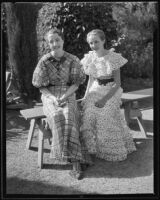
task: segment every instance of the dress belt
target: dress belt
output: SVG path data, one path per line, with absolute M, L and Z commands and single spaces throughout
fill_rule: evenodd
M 105 85 L 110 82 L 114 82 L 114 78 L 109 78 L 111 79 L 96 79 L 99 85 Z

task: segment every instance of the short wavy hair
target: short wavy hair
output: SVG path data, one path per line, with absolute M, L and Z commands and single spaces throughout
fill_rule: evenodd
M 87 34 L 87 43 L 88 41 L 88 37 L 93 34 L 94 35 L 98 35 L 99 37 L 102 41 L 106 40 L 106 39 L 105 35 L 103 31 L 99 29 L 95 29 L 91 31 Z
M 64 36 L 61 30 L 56 28 L 57 27 L 55 27 L 51 29 L 46 33 L 45 38 L 47 40 L 48 40 L 48 36 L 56 33 L 63 39 L 61 40 L 64 40 Z

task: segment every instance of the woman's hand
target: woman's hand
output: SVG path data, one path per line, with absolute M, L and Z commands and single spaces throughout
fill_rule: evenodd
M 62 97 L 57 99 L 58 105 L 59 107 L 60 105 L 60 107 L 65 105 L 66 103 L 66 99 L 63 95 Z
M 106 102 L 106 100 L 102 99 L 98 100 L 95 104 L 95 106 L 99 108 L 103 108 L 105 106 Z
M 75 100 L 80 103 L 84 101 L 85 99 L 85 97 L 84 97 L 81 99 Z
M 58 100 L 55 96 L 51 96 L 49 97 L 53 103 L 54 104 L 57 106 L 59 105 Z
M 61 103 L 65 102 L 67 98 L 66 97 L 64 94 L 63 96 L 58 99 L 59 103 Z
M 78 99 L 77 102 L 78 104 L 79 102 L 81 106 L 84 106 L 85 100 L 87 98 L 83 97 L 82 99 Z
M 50 98 L 55 106 L 58 106 L 56 107 L 60 106 L 60 107 L 65 105 L 66 103 L 64 100 L 64 99 L 53 97 L 55 96 L 51 96 Z

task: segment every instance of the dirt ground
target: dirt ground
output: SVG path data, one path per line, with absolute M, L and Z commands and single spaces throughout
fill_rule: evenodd
M 132 122 L 130 128 L 136 143 L 137 151 L 128 156 L 127 160 L 120 162 L 109 162 L 99 159 L 95 159 L 95 165 L 87 169 L 82 180 L 73 180 L 68 173 L 71 168 L 71 165 L 58 165 L 54 164 L 54 160 L 50 159 L 49 156 L 50 148 L 46 140 L 45 142 L 44 167 L 42 170 L 37 168 L 37 160 L 38 156 L 37 151 L 38 140 L 36 131 L 32 143 L 32 150 L 26 150 L 26 143 L 30 124 L 20 115 L 19 111 L 7 110 L 6 115 L 6 173 L 7 177 L 6 184 L 6 194 L 37 194 L 68 195 L 79 194 L 83 195 L 90 194 L 94 195 L 101 194 L 140 194 L 149 193 L 153 194 L 153 116 L 152 102 L 147 102 L 147 110 L 145 107 L 145 101 L 141 104 L 144 122 L 147 130 L 148 136 L 146 139 L 141 133 L 138 126 L 135 121 Z

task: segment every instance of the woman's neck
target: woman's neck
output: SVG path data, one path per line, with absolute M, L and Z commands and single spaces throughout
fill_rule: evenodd
M 94 52 L 96 53 L 97 57 L 102 57 L 106 55 L 107 53 L 108 55 L 108 50 L 104 49 L 100 49 L 100 50 Z
M 57 59 L 59 59 L 64 55 L 64 51 L 63 50 L 58 52 L 52 51 L 51 52 L 52 56 Z

